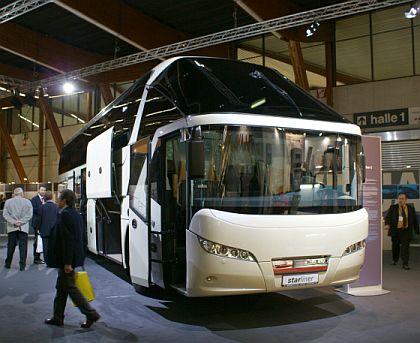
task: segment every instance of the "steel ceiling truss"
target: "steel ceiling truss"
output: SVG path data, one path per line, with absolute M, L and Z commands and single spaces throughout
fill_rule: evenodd
M 20 91 L 26 92 L 41 87 L 47 87 L 59 83 L 75 79 L 82 79 L 89 76 L 132 65 L 156 59 L 180 54 L 198 49 L 248 38 L 279 30 L 290 28 L 312 23 L 315 20 L 319 22 L 360 13 L 410 2 L 410 0 L 353 0 L 346 2 L 281 17 L 215 33 L 188 40 L 183 41 L 122 57 L 112 60 L 85 67 L 66 73 L 58 75 L 34 82 L 28 82 L 24 85 L 18 86 Z
M 4 23 L 26 13 L 44 5 L 53 2 L 53 0 L 19 0 L 1 8 L 0 9 L 0 24 Z

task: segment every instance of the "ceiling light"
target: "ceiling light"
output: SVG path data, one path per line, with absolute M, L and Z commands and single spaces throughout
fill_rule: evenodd
M 404 13 L 405 18 L 410 19 L 412 19 L 418 16 L 420 10 L 419 3 L 420 2 L 416 2 L 408 11 Z
M 305 33 L 306 37 L 310 37 L 313 36 L 317 29 L 319 28 L 320 24 L 316 19 L 307 29 Z
M 63 89 L 66 94 L 70 94 L 74 92 L 75 88 L 73 84 L 69 82 L 66 82 L 65 84 L 64 82 Z

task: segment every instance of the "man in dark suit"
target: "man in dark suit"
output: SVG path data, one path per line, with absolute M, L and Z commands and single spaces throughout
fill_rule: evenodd
M 81 215 L 74 209 L 75 199 L 75 195 L 73 191 L 66 189 L 60 193 L 58 200 L 58 205 L 61 210 L 58 220 L 57 235 L 57 241 L 49 246 L 49 256 L 53 253 L 60 266 L 58 269 L 58 274 L 56 286 L 56 295 L 54 301 L 54 314 L 52 318 L 44 320 L 46 324 L 63 326 L 64 314 L 67 298 L 69 296 L 79 309 L 86 317 L 86 321 L 80 325 L 83 328 L 88 328 L 95 322 L 101 318 L 95 309 L 94 310 L 75 284 L 75 275 L 74 268 L 84 265 L 85 249 L 83 241 L 83 223 Z M 50 259 L 46 260 L 49 264 Z
M 38 194 L 31 199 L 31 201 L 33 208 L 32 226 L 34 230 L 35 236 L 33 248 L 34 264 L 42 264 L 46 263 L 41 259 L 40 253 L 36 251 L 37 245 L 37 240 L 40 239 L 39 233 L 42 211 L 42 206 L 45 201 L 44 196 L 45 198 L 46 187 L 43 185 L 39 185 Z
M 388 233 L 392 240 L 392 247 L 393 265 L 397 264 L 401 251 L 401 258 L 403 262 L 403 267 L 406 271 L 410 269 L 408 264 L 409 260 L 409 245 L 413 235 L 413 231 L 419 234 L 419 228 L 416 216 L 416 212 L 414 206 L 408 205 L 407 202 L 408 197 L 406 193 L 400 193 L 398 197 L 398 203 L 391 206 L 385 218 L 385 228 L 389 230 Z
M 45 202 L 42 206 L 42 211 L 41 215 L 40 228 L 39 232 L 42 239 L 43 247 L 44 261 L 48 253 L 48 238 L 52 228 L 56 225 L 58 217 L 58 207 L 56 203 L 52 199 L 52 191 L 46 191 L 44 196 Z

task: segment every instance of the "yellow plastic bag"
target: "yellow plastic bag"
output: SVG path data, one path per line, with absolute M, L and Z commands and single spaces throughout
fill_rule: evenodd
M 91 301 L 95 299 L 95 295 L 91 284 L 88 275 L 86 271 L 78 271 L 80 272 L 75 272 L 75 284 L 76 286 L 87 300 Z M 76 306 L 74 303 L 72 305 Z

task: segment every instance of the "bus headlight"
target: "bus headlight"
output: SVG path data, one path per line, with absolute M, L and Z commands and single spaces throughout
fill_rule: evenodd
M 344 256 L 351 254 L 364 248 L 365 248 L 366 244 L 365 240 L 362 240 L 347 247 L 344 252 L 343 255 Z
M 256 261 L 255 257 L 248 251 L 232 247 L 227 246 L 220 244 L 198 237 L 199 242 L 201 247 L 208 253 L 223 257 L 241 260 L 246 261 L 252 261 L 252 262 Z

